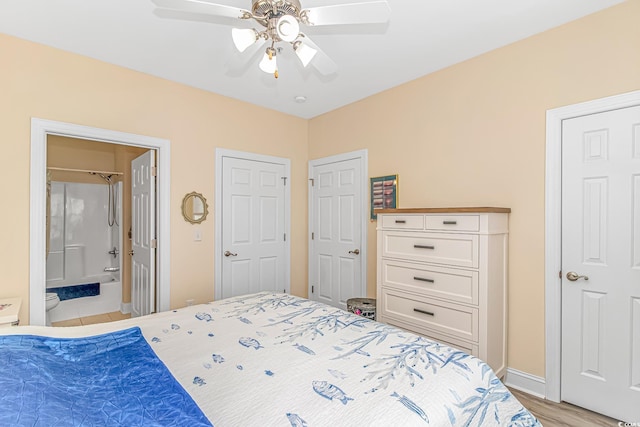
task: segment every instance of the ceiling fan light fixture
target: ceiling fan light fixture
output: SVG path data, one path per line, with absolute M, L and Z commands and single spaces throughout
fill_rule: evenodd
M 249 47 L 255 43 L 259 38 L 259 33 L 254 29 L 244 29 L 232 28 L 232 37 L 234 44 L 236 48 L 239 52 L 243 52 Z
M 276 26 L 276 30 L 278 37 L 282 40 L 286 42 L 292 42 L 298 37 L 300 28 L 298 22 L 296 18 L 290 15 L 284 15 L 277 19 Z
M 259 64 L 259 67 L 263 72 L 276 75 L 277 71 L 276 52 L 274 48 L 268 47 L 263 58 Z
M 325 52 L 301 31 L 301 26 L 325 26 L 367 24 L 386 24 L 389 20 L 391 11 L 387 0 L 360 0 L 355 3 L 320 5 L 303 10 L 300 0 L 242 0 L 251 3 L 251 10 L 216 3 L 220 0 L 152 0 L 161 12 L 171 12 L 213 16 L 248 21 L 257 24 L 256 28 L 232 28 L 232 39 L 237 50 L 242 53 L 248 50 L 252 52 L 258 51 L 266 45 L 270 45 L 259 64 L 261 70 L 278 78 L 278 67 L 276 61 L 276 45 L 282 42 L 289 43 L 305 69 L 310 65 L 322 75 L 334 75 L 339 68 Z M 328 3 L 340 1 L 348 2 L 350 0 L 332 0 Z M 245 58 L 251 57 L 245 52 Z M 277 47 L 278 53 L 282 49 Z
M 317 50 L 305 44 L 301 41 L 298 41 L 293 44 L 294 51 L 304 67 L 308 67 L 307 66 L 317 53 Z

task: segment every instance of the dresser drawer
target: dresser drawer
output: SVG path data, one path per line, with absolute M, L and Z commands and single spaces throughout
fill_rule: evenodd
M 424 229 L 424 215 L 383 215 L 381 224 L 383 228 L 410 229 L 415 229 L 420 230 Z
M 410 263 L 386 259 L 382 259 L 381 272 L 381 286 L 406 291 L 453 301 L 478 305 L 478 273 L 473 271 L 447 268 Z
M 387 323 L 416 334 L 433 341 L 446 345 L 474 356 L 479 357 L 479 348 L 477 344 L 454 338 L 453 337 L 436 333 L 430 330 L 420 328 L 400 322 L 391 320 Z
M 478 268 L 478 236 L 463 234 L 437 234 L 409 232 L 382 231 L 382 256 L 387 257 L 457 266 Z
M 461 231 L 472 232 L 478 232 L 480 229 L 480 217 L 477 215 L 427 215 L 425 218 L 425 228 L 428 230 Z
M 436 331 L 448 335 L 472 341 L 478 341 L 478 309 L 474 308 L 432 300 L 426 298 L 414 297 L 382 288 L 382 305 L 383 317 L 397 320 Z
M 434 334 L 428 331 L 424 336 L 427 338 L 437 342 L 451 347 L 477 357 L 479 356 L 478 345 L 474 344 L 464 341 L 455 339 L 451 337 L 440 338 L 439 334 Z

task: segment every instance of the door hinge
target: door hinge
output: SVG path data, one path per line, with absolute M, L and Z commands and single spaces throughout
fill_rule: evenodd
M 283 181 L 285 187 L 287 182 L 287 177 L 281 177 L 281 178 Z
M 313 231 L 311 234 L 311 239 L 314 240 L 315 233 Z
M 151 166 L 151 176 L 156 177 L 157 177 L 157 167 L 153 166 L 152 168 Z
M 314 287 L 312 284 L 311 291 L 313 294 L 314 292 Z
M 285 232 L 284 234 L 284 241 L 286 242 L 287 237 Z
M 561 280 L 562 278 L 562 271 L 560 270 L 558 275 Z
M 311 186 L 314 187 L 314 184 L 315 180 L 313 179 L 309 179 L 310 182 L 311 180 Z
M 150 243 L 150 247 L 153 249 L 156 249 L 157 247 L 157 239 L 152 239 Z

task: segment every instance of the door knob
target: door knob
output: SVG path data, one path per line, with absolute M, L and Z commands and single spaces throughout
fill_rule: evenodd
M 224 254 L 225 257 L 233 256 L 237 256 L 237 253 L 233 253 L 229 251 L 225 251 Z
M 566 274 L 566 278 L 571 281 L 576 281 L 582 278 L 583 279 L 586 281 L 590 280 L 588 276 L 580 275 L 579 275 L 575 272 L 571 271 Z
M 129 250 L 129 255 L 133 256 L 134 254 L 134 250 L 132 249 L 133 250 Z
M 351 250 L 347 253 L 358 255 L 360 254 L 360 253 L 359 249 L 354 249 L 356 250 Z

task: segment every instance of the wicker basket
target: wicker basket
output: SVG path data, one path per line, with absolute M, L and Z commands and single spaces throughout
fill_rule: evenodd
M 375 321 L 376 313 L 376 300 L 371 298 L 352 298 L 347 300 L 347 310 L 352 313 Z

